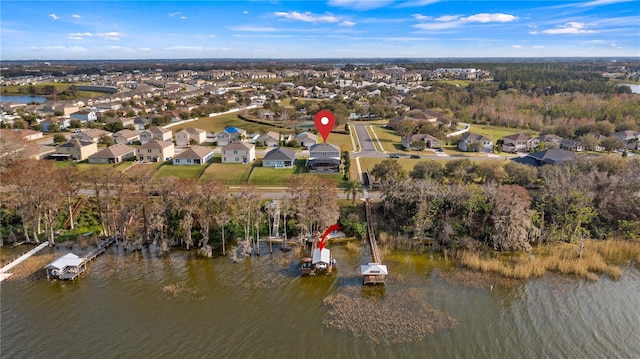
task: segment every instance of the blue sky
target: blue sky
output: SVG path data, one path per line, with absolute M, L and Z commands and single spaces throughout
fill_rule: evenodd
M 3 0 L 0 4 L 0 55 L 2 60 L 62 59 L 253 58 L 335 58 L 372 57 L 417 58 L 450 57 L 640 56 L 640 0 L 546 1 L 454 1 L 418 0 L 202 1 L 21 1 Z

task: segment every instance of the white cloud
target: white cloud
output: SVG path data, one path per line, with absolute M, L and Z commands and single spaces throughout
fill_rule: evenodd
M 358 10 L 368 10 L 383 7 L 393 2 L 393 0 L 329 0 L 328 4 L 331 6 L 350 8 Z
M 246 14 L 250 13 L 246 10 L 242 12 L 244 13 L 242 14 Z
M 442 22 L 422 23 L 413 25 L 413 27 L 423 30 L 442 30 L 451 29 L 457 27 L 462 23 L 458 21 L 450 21 L 448 22 Z
M 96 33 L 85 32 L 83 33 L 71 33 L 66 37 L 73 40 L 82 40 L 89 37 L 96 37 L 111 41 L 118 41 L 122 37 L 126 36 L 126 34 L 118 32 Z
M 82 40 L 86 37 L 92 37 L 93 35 L 92 33 L 86 32 L 84 33 L 71 33 L 67 36 L 69 39 L 76 40 Z
M 34 51 L 41 51 L 62 52 L 84 52 L 89 51 L 85 48 L 80 46 L 44 46 L 40 47 L 31 47 L 30 49 Z
M 460 19 L 462 17 L 459 15 L 444 15 L 435 19 L 435 21 L 444 22 L 456 21 Z
M 178 19 L 185 20 L 190 19 L 188 17 L 184 16 L 180 16 L 180 18 Z
M 586 29 L 584 23 L 576 22 L 569 22 L 562 25 L 558 25 L 556 28 L 552 29 L 543 30 L 542 33 L 551 35 L 574 34 L 579 34 L 596 33 L 596 31 Z
M 414 0 L 412 1 L 408 1 L 401 3 L 397 5 L 398 8 L 413 7 L 419 7 L 429 5 L 437 2 L 441 0 Z
M 470 23 L 503 23 L 515 21 L 518 17 L 508 14 L 496 13 L 492 14 L 486 13 L 481 13 L 465 17 L 458 15 L 444 15 L 436 18 L 434 22 L 416 24 L 412 26 L 424 30 L 441 30 L 450 29 Z
M 413 14 L 412 17 L 417 20 L 420 21 L 426 21 L 434 19 L 430 16 L 427 16 L 419 14 Z
M 534 35 L 538 34 L 538 31 L 530 31 L 529 33 L 532 35 Z
M 48 16 L 52 18 L 54 20 L 58 20 L 60 17 L 53 13 L 48 15 Z
M 173 17 L 180 16 L 181 14 L 181 12 L 173 12 L 168 14 L 169 17 Z
M 534 45 L 533 48 L 538 49 L 543 49 L 546 47 L 542 45 Z
M 250 25 L 242 25 L 238 26 L 233 26 L 228 28 L 234 31 L 253 32 L 274 32 L 278 30 L 272 27 L 261 27 Z
M 342 22 L 338 25 L 343 26 L 350 27 L 355 25 L 357 23 L 350 21 L 346 20 Z
M 632 1 L 634 0 L 593 0 L 595 1 L 591 1 L 577 4 L 578 7 L 587 7 L 605 5 L 628 2 Z
M 152 49 L 147 47 L 142 47 L 144 48 L 138 48 L 137 51 L 142 52 L 150 52 L 154 51 Z
M 514 21 L 518 19 L 518 17 L 509 14 L 497 13 L 492 14 L 488 13 L 481 13 L 479 14 L 473 15 L 466 18 L 461 18 L 462 21 L 471 22 L 478 22 L 482 23 L 495 22 L 510 22 Z
M 512 48 L 517 49 L 521 49 L 524 47 L 521 45 L 512 45 Z
M 74 15 L 71 15 L 72 18 L 79 19 L 81 18 L 81 16 L 77 14 L 72 14 Z
M 99 33 L 95 34 L 95 36 L 100 37 L 106 40 L 113 41 L 117 41 L 121 39 L 119 38 L 126 36 L 126 34 L 118 32 L 108 32 L 106 33 Z
M 289 12 L 275 12 L 274 15 L 285 19 L 292 20 L 307 22 L 318 23 L 333 23 L 338 22 L 338 18 L 330 14 L 322 15 L 315 15 L 310 12 L 306 12 L 302 13 L 295 11 L 291 11 Z
M 169 47 L 164 48 L 161 50 L 170 51 L 175 51 L 192 52 L 213 51 L 227 51 L 231 50 L 229 48 L 221 47 L 213 47 L 191 46 L 171 46 Z

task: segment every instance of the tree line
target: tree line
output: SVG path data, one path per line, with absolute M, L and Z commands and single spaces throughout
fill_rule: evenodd
M 154 243 L 163 253 L 176 245 L 189 249 L 195 246 L 204 256 L 211 256 L 214 249 L 219 249 L 225 254 L 228 238 L 249 240 L 271 234 L 276 212 L 273 206 L 266 205 L 259 190 L 252 186 L 241 186 L 236 192 L 214 181 L 174 178 L 155 178 L 155 167 L 151 165 L 135 165 L 123 172 L 109 166 L 82 171 L 75 166 L 56 167 L 54 162 L 23 159 L 11 163 L 2 175 L 2 183 L 10 188 L 2 205 L 2 236 L 8 235 L 7 231 L 19 231 L 14 234 L 29 242 L 38 242 L 44 238 L 54 245 L 56 234 L 64 230 L 63 223 L 67 220 L 72 230 L 77 220 L 73 215 L 81 190 L 89 190 L 92 206 L 85 206 L 99 232 L 106 236 L 115 236 L 128 248 L 139 249 L 145 244 Z M 284 236 L 308 236 L 325 228 L 338 220 L 339 214 L 335 185 L 330 181 L 316 176 L 294 176 L 287 181 L 289 189 L 278 202 L 280 221 Z
M 444 165 L 434 161 L 418 162 L 408 174 L 397 162 L 388 159 L 375 166 L 371 172 L 380 186 L 384 200 L 381 214 L 385 220 L 383 230 L 393 233 L 405 233 L 414 238 L 433 238 L 439 248 L 459 248 L 489 246 L 498 250 L 528 251 L 533 243 L 560 241 L 572 242 L 590 238 L 600 239 L 609 236 L 640 238 L 640 160 L 603 158 L 584 158 L 561 165 L 549 165 L 537 168 L 512 162 L 505 164 L 494 161 L 479 161 L 459 160 L 449 161 Z

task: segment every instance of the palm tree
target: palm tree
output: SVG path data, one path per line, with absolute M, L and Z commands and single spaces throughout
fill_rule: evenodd
M 351 195 L 352 203 L 352 205 L 355 206 L 355 200 L 359 193 L 363 193 L 363 190 L 361 184 L 356 180 L 351 180 L 346 183 L 346 185 L 344 191 L 345 192 L 348 200 Z

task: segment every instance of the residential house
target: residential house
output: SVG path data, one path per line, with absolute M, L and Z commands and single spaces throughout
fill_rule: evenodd
M 580 152 L 584 150 L 583 146 L 575 140 L 566 139 L 562 139 L 560 143 L 560 149 L 572 151 L 576 152 Z
M 173 142 L 167 141 L 161 141 L 153 139 L 139 146 L 137 153 L 138 160 L 145 162 L 161 162 L 166 160 L 174 156 L 175 151 L 175 147 Z
M 341 158 L 340 149 L 337 145 L 326 143 L 314 144 L 309 148 L 310 154 L 307 164 L 311 172 L 322 173 L 335 173 L 340 171 Z
M 303 132 L 295 136 L 295 141 L 300 144 L 303 148 L 309 148 L 314 145 L 317 144 L 318 139 L 317 135 L 307 132 Z
M 115 143 L 118 144 L 132 144 L 135 142 L 139 142 L 140 140 L 140 134 L 138 131 L 134 131 L 126 129 L 124 129 L 113 134 L 113 138 Z
M 71 139 L 65 143 L 58 145 L 55 152 L 51 157 L 62 160 L 67 159 L 72 159 L 78 161 L 82 161 L 86 159 L 97 152 L 97 143 L 92 141 L 88 141 L 76 139 Z
M 425 148 L 441 148 L 441 141 L 437 138 L 428 134 L 415 134 L 410 136 L 406 136 L 402 138 L 402 145 L 405 149 L 416 150 L 418 149 L 413 147 L 412 148 L 411 144 L 416 141 L 423 142 L 425 143 Z
M 226 128 L 222 131 L 217 134 L 216 138 L 217 146 L 224 147 L 235 141 L 243 141 L 246 139 L 247 131 L 236 127 L 231 126 Z
M 150 119 L 142 117 L 136 117 L 132 120 L 134 120 L 134 127 L 138 130 L 142 130 L 146 129 L 147 125 L 152 122 Z
M 39 139 L 43 137 L 43 133 L 41 131 L 37 131 L 29 129 L 17 129 L 12 131 L 18 133 L 20 137 L 26 140 L 32 141 L 33 140 Z
M 262 163 L 262 167 L 287 168 L 292 168 L 295 162 L 296 154 L 295 150 L 279 147 L 272 150 L 265 154 Z
M 189 148 L 178 154 L 173 157 L 173 165 L 201 165 L 206 163 L 212 158 L 214 154 L 213 149 L 205 146 L 195 146 Z
M 545 134 L 547 135 L 542 135 L 535 138 L 531 140 L 532 148 L 539 148 L 542 144 L 545 149 L 550 149 L 559 148 L 563 138 L 559 136 L 552 134 Z
M 629 149 L 640 150 L 640 132 L 635 131 L 631 130 L 626 130 L 624 131 L 620 131 L 613 134 L 611 136 L 620 140 L 626 144 Z
M 186 146 L 190 144 L 194 144 L 199 145 L 206 141 L 206 131 L 204 130 L 193 127 L 189 127 L 177 132 L 175 136 L 175 141 L 177 146 Z
M 40 123 L 41 129 L 44 132 L 50 132 L 51 130 L 51 126 L 55 124 L 57 124 L 59 130 L 63 130 L 68 128 L 70 125 L 70 118 L 60 117 L 55 117 L 57 118 L 53 118 L 45 120 Z
M 95 111 L 86 110 L 82 110 L 70 114 L 70 118 L 78 120 L 84 122 L 95 121 L 97 120 L 97 116 Z
M 112 117 L 114 118 L 109 118 L 104 120 L 105 123 L 121 123 L 124 128 L 125 128 L 129 126 L 134 126 L 135 128 L 134 122 L 134 118 L 122 117 Z
M 262 135 L 257 138 L 256 143 L 258 145 L 262 145 L 268 147 L 275 147 L 280 145 L 280 134 L 274 131 L 270 131 Z
M 502 151 L 511 153 L 522 152 L 529 152 L 532 147 L 531 137 L 524 134 L 519 133 L 506 136 L 502 137 Z
M 467 132 L 468 133 L 463 134 L 461 141 L 458 144 L 458 148 L 466 152 L 474 151 L 481 152 L 491 152 L 493 147 L 493 142 L 491 139 L 479 134 Z
M 115 164 L 131 158 L 136 159 L 136 149 L 125 144 L 115 144 L 115 145 L 105 148 L 95 153 L 88 157 L 88 163 L 107 164 Z
M 561 164 L 567 161 L 576 160 L 576 154 L 571 151 L 560 149 L 548 149 L 546 150 L 540 151 L 528 154 L 522 157 L 512 159 L 514 162 L 528 165 L 537 167 L 542 166 L 548 164 Z
M 249 163 L 255 160 L 255 145 L 249 143 L 243 142 L 234 142 L 225 146 L 222 150 L 222 163 Z
M 111 136 L 111 133 L 107 131 L 97 129 L 93 129 L 89 128 L 90 129 L 83 129 L 74 135 L 74 138 L 78 139 L 82 141 L 92 141 L 96 143 L 99 141 L 102 136 Z
M 172 141 L 172 130 L 156 126 L 150 128 L 141 132 L 140 133 L 140 143 L 144 144 L 154 139 L 158 141 Z

